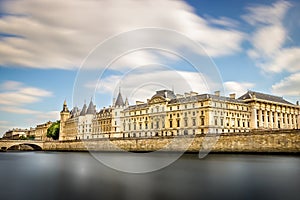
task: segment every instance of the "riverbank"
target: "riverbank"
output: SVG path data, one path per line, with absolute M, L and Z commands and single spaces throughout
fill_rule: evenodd
M 0 140 L 0 149 L 4 151 L 12 148 L 19 149 L 13 146 L 16 145 L 27 145 L 31 147 L 35 150 L 54 151 L 107 151 L 111 152 L 116 151 L 146 152 L 157 151 L 157 150 L 174 152 L 181 151 L 193 153 L 197 153 L 200 150 L 205 152 L 238 153 L 257 153 L 261 152 L 268 153 L 300 153 L 300 130 L 281 130 L 279 131 L 259 131 L 248 133 L 232 133 L 217 135 L 202 135 L 188 136 L 166 137 L 136 138 L 115 138 L 105 139 L 83 140 L 61 141 L 12 141 Z

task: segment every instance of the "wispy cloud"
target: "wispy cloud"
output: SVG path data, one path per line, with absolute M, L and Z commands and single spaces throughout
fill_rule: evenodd
M 47 97 L 52 96 L 52 92 L 47 91 L 43 89 L 32 87 L 27 86 L 20 82 L 12 81 L 6 81 L 0 85 L 1 90 L 0 95 L 0 105 L 11 106 L 21 106 L 26 104 L 35 103 L 41 100 L 42 97 Z
M 292 96 L 300 96 L 300 92 L 298 88 L 299 88 L 300 82 L 300 72 L 293 74 L 285 78 L 279 82 L 273 85 L 272 87 L 272 91 L 274 94 Z
M 238 96 L 240 96 L 247 92 L 248 90 L 252 89 L 255 85 L 254 83 L 246 82 L 226 81 L 228 82 L 224 82 L 225 94 L 228 95 L 231 93 L 235 93 Z
M 67 1 L 54 0 L 50 1 L 28 0 L 26 1 L 5 1 L 1 4 L 4 12 L 12 15 L 5 15 L 0 18 L 0 28 L 7 34 L 17 35 L 19 37 L 5 37 L 0 40 L 0 64 L 10 66 L 19 66 L 37 68 L 50 68 L 73 69 L 79 65 L 85 57 L 97 44 L 114 35 L 122 32 L 145 27 L 155 27 L 171 29 L 184 34 L 196 41 L 204 47 L 210 56 L 221 56 L 233 54 L 241 50 L 241 45 L 245 35 L 231 26 L 230 20 L 222 18 L 214 23 L 222 23 L 226 28 L 222 28 L 211 26 L 210 22 L 194 13 L 193 8 L 183 1 L 176 1 L 168 0 L 157 2 L 149 0 L 144 1 L 124 0 L 122 2 L 113 0 L 99 1 L 83 1 L 79 0 Z M 145 55 L 138 58 L 148 60 L 149 56 Z M 135 59 L 132 59 L 130 64 L 135 64 Z M 157 37 L 152 35 L 147 35 L 144 37 Z
M 250 24 L 254 26 L 255 30 L 252 34 L 251 42 L 253 47 L 252 49 L 248 51 L 249 56 L 256 60 L 258 64 L 262 67 L 262 65 L 276 57 L 282 48 L 287 38 L 287 31 L 283 24 L 283 20 L 288 10 L 291 6 L 290 2 L 283 1 L 279 1 L 271 5 L 258 5 L 246 8 L 250 12 L 242 17 Z M 268 67 L 264 66 L 262 70 L 268 71 L 271 69 Z
M 272 89 L 273 94 L 290 96 L 295 95 L 299 95 L 295 89 L 299 87 L 298 74 L 300 71 L 300 47 L 296 45 L 291 45 L 287 46 L 286 43 L 290 40 L 289 35 L 289 30 L 283 25 L 288 12 L 293 6 L 290 2 L 281 0 L 271 5 L 259 5 L 248 7 L 249 14 L 243 16 L 244 19 L 256 29 L 252 34 L 251 40 L 252 48 L 248 51 L 248 55 L 254 60 L 257 66 L 261 68 L 263 72 L 267 74 L 274 73 L 278 74 L 283 72 L 288 73 L 298 73 L 288 75 L 277 83 L 273 84 Z M 290 20 L 299 20 L 291 18 Z
M 0 84 L 0 110 L 4 112 L 16 114 L 33 115 L 38 115 L 38 113 L 41 117 L 42 112 L 40 111 L 25 108 L 26 105 L 38 102 L 42 100 L 43 98 L 52 96 L 52 92 L 39 88 L 27 86 L 21 82 L 13 81 L 7 81 Z

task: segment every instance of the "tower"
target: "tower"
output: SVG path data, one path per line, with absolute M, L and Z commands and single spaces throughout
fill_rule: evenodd
M 62 111 L 60 113 L 60 127 L 59 140 L 64 140 L 66 136 L 64 130 L 65 123 L 70 117 L 70 113 L 67 106 L 66 99 L 64 102 Z

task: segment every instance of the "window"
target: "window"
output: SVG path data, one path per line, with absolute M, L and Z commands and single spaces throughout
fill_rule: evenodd
M 193 116 L 195 116 L 195 111 L 192 112 Z
M 170 111 L 172 111 L 172 107 L 170 107 Z
M 185 119 L 184 123 L 185 121 L 185 127 L 189 126 L 188 125 L 188 120 Z
M 157 121 L 156 124 L 156 128 L 159 128 L 159 121 Z
M 148 129 L 148 123 L 145 123 L 145 129 Z
M 179 108 L 179 104 L 177 107 L 178 111 L 180 107 Z
M 180 117 L 180 115 L 181 114 L 177 113 L 177 117 Z
M 196 126 L 196 119 L 193 119 L 193 126 Z
M 201 124 L 202 126 L 206 123 L 204 123 L 204 118 L 201 118 Z
M 172 120 L 170 120 L 170 128 L 172 128 Z
M 177 127 L 180 127 L 180 120 L 177 120 Z

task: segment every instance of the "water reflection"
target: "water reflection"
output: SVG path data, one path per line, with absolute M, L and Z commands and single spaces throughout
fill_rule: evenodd
M 300 184 L 300 157 L 296 156 L 264 155 L 248 155 L 212 154 L 200 160 L 197 154 L 186 154 L 173 164 L 159 171 L 145 174 L 131 174 L 115 171 L 103 165 L 87 153 L 38 152 L 6 152 L 0 154 L 0 189 L 1 199 L 296 199 L 300 194 L 298 189 Z M 116 153 L 106 153 L 116 159 L 123 155 Z

